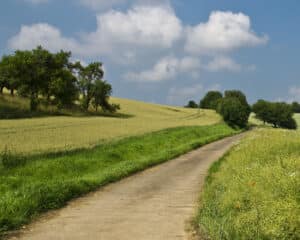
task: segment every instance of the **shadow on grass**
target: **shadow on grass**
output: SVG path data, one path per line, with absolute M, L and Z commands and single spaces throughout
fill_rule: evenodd
M 125 119 L 130 118 L 135 116 L 133 115 L 115 112 L 113 113 L 102 111 L 97 112 L 89 110 L 90 111 L 83 111 L 79 106 L 75 105 L 69 108 L 59 109 L 52 105 L 39 104 L 40 105 L 37 111 L 30 111 L 28 105 L 27 100 L 16 96 L 14 97 L 9 96 L 5 95 L 0 96 L 0 119 L 16 119 L 37 118 L 53 116 L 58 116 L 81 117 L 100 117 L 123 118 Z

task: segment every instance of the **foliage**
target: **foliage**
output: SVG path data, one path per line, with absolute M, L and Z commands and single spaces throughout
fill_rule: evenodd
M 79 67 L 79 84 L 82 96 L 83 96 L 82 101 L 82 106 L 84 110 L 88 110 L 90 104 L 92 100 L 95 86 L 94 83 L 97 81 L 101 81 L 104 75 L 104 72 L 102 68 L 102 63 L 98 63 L 94 62 L 96 63 L 92 63 L 85 67 L 78 63 L 77 64 Z
M 111 104 L 108 102 L 109 98 L 112 93 L 112 89 L 111 85 L 104 81 L 98 79 L 98 80 L 95 81 L 92 95 L 93 97 L 92 102 L 95 109 L 97 111 L 99 106 L 103 108 L 101 109 L 104 111 L 114 112 L 119 109 L 120 109 L 120 106 L 115 104 Z
M 12 168 L 0 168 L 0 232 L 16 228 L 29 221 L 39 213 L 49 209 L 57 208 L 63 206 L 70 199 L 81 195 L 106 184 L 120 179 L 124 177 L 151 166 L 161 163 L 202 145 L 235 133 L 236 132 L 224 124 L 219 125 L 191 127 L 182 127 L 173 129 L 169 129 L 154 133 L 150 133 L 142 136 L 127 138 L 122 140 L 104 144 L 89 150 L 83 150 L 54 156 L 46 155 L 38 156 L 26 162 L 26 164 Z
M 116 105 L 110 105 L 108 101 L 112 91 L 112 87 L 107 82 L 103 82 L 106 90 L 108 86 L 110 91 L 103 91 L 103 88 L 99 91 L 95 86 L 95 81 L 102 81 L 104 73 L 102 67 L 102 63 L 96 62 L 92 63 L 85 67 L 78 63 L 70 63 L 71 53 L 62 51 L 54 54 L 40 46 L 30 51 L 16 51 L 13 55 L 3 56 L 0 62 L 0 93 L 3 92 L 4 87 L 11 90 L 11 95 L 16 89 L 19 96 L 29 97 L 30 101 L 30 111 L 37 111 L 39 104 L 43 101 L 48 104 L 54 103 L 58 108 L 67 107 L 72 107 L 75 101 L 80 99 L 79 89 L 83 99 L 83 109 L 87 111 L 93 98 L 97 106 L 101 102 L 101 107 L 107 111 L 114 112 L 120 107 Z M 97 98 L 95 101 L 95 95 Z
M 209 91 L 200 102 L 200 108 L 207 109 L 212 109 L 216 110 L 220 101 L 223 97 L 222 93 L 221 93 L 218 91 Z
M 248 122 L 249 115 L 247 107 L 242 104 L 237 98 L 233 98 L 232 97 L 228 98 L 224 98 L 219 105 L 219 107 L 218 112 L 222 115 L 224 120 L 229 126 L 236 127 L 236 126 L 242 128 L 246 127 Z
M 239 145 L 232 150 L 222 159 L 212 167 L 206 182 L 200 202 L 200 208 L 197 220 L 198 225 L 203 235 L 206 235 L 208 239 L 252 239 L 261 240 L 270 239 L 291 240 L 300 238 L 299 223 L 300 210 L 299 206 L 300 192 L 300 180 L 299 176 L 300 172 L 300 136 L 298 132 L 284 130 L 264 129 L 260 129 L 253 132 Z
M 300 103 L 296 102 L 293 102 L 292 104 L 293 112 L 296 113 L 300 113 Z
M 253 105 L 253 111 L 256 115 L 256 117 L 266 123 L 272 124 L 275 128 L 280 127 L 290 129 L 295 129 L 297 128 L 297 124 L 293 117 L 293 109 L 292 105 L 282 102 L 270 102 L 262 100 L 259 100 L 258 102 Z
M 263 100 L 259 100 L 252 106 L 252 110 L 256 115 L 256 117 L 262 121 L 263 121 L 264 125 L 267 122 L 270 117 L 271 114 L 270 109 L 268 106 L 269 104 L 267 101 Z
M 191 99 L 185 107 L 188 108 L 198 108 L 199 107 L 197 103 L 194 101 L 192 100 Z
M 247 109 L 247 114 L 250 114 L 251 112 L 251 108 L 247 101 L 246 95 L 242 92 L 238 90 L 227 90 L 226 92 L 225 90 L 224 98 L 234 98 L 238 99 L 243 106 Z

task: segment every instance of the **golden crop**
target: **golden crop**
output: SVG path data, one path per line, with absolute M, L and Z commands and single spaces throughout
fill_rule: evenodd
M 120 113 L 128 114 L 133 116 L 126 118 L 98 117 L 50 117 L 15 120 L 0 120 L 0 151 L 5 148 L 14 153 L 32 154 L 57 151 L 71 149 L 91 147 L 104 141 L 142 134 L 167 128 L 182 126 L 205 125 L 217 123 L 222 119 L 213 111 L 206 110 L 190 109 L 145 103 L 126 99 L 112 98 L 112 102 L 120 104 L 121 108 Z

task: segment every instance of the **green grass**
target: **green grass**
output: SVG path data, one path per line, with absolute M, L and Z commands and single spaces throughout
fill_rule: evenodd
M 18 119 L 0 120 L 0 152 L 7 148 L 14 153 L 28 155 L 59 151 L 63 151 L 67 148 L 70 150 L 81 148 L 90 148 L 105 142 L 126 137 L 139 135 L 168 128 L 184 126 L 190 126 L 209 125 L 219 123 L 221 120 L 220 116 L 213 111 L 192 109 L 145 103 L 131 100 L 116 98 L 112 98 L 111 102 L 121 104 L 121 110 L 118 112 L 119 116 L 108 117 L 98 116 L 76 116 L 76 114 L 71 112 L 72 116 L 55 116 L 26 119 Z M 14 106 L 18 109 L 22 109 L 23 105 L 27 106 L 26 99 L 22 99 L 18 97 L 11 97 L 6 95 L 5 97 L 11 104 L 5 103 L 6 106 Z
M 300 239 L 300 139 L 300 135 L 298 131 L 294 131 L 267 129 L 258 129 L 251 133 L 242 143 L 235 147 L 225 156 L 218 162 L 212 166 L 203 191 L 200 202 L 200 209 L 196 222 L 202 235 L 212 240 L 221 239 L 246 239 L 265 240 L 270 239 L 287 240 Z
M 298 131 L 300 128 L 300 114 L 299 113 L 294 115 L 296 116 L 293 118 L 295 118 L 298 125 Z
M 239 132 L 230 128 L 224 124 L 217 125 L 174 128 L 146 134 L 141 136 L 128 138 L 101 145 L 89 150 L 80 150 L 56 156 L 36 156 L 32 160 L 22 161 L 18 166 L 18 159 L 12 166 L 6 162 L 15 159 L 8 154 L 5 154 L 5 164 L 0 167 L 0 233 L 9 230 L 14 229 L 28 222 L 40 213 L 50 209 L 55 209 L 64 205 L 68 200 L 98 188 L 108 183 L 116 181 L 122 178 L 151 166 L 161 163 L 202 145 Z

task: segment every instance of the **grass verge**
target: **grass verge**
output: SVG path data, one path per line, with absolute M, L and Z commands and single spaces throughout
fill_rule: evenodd
M 258 129 L 253 132 L 239 145 L 234 148 L 219 161 L 211 167 L 200 201 L 200 209 L 196 221 L 200 233 L 208 239 L 254 239 L 259 240 L 274 239 L 287 240 L 300 239 L 300 190 L 300 137 L 299 132 L 294 131 L 267 129 Z
M 105 184 L 116 181 L 122 178 L 151 166 L 164 162 L 186 152 L 208 143 L 239 132 L 230 128 L 224 124 L 217 125 L 173 128 L 143 135 L 144 136 L 132 137 L 128 138 L 108 144 L 101 145 L 89 150 L 83 150 L 59 156 L 41 156 L 20 165 L 14 164 L 0 167 L 0 235 L 6 231 L 14 229 L 28 222 L 40 213 L 50 209 L 55 209 L 61 207 L 69 200 L 96 189 Z M 11 160 L 7 156 L 6 161 Z

